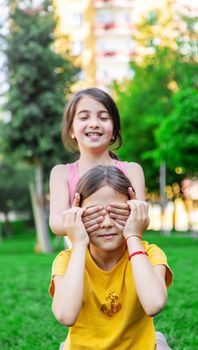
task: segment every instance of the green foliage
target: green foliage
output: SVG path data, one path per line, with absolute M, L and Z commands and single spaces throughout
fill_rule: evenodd
M 139 38 L 133 38 L 137 41 L 137 45 L 141 45 L 148 49 L 152 49 L 152 54 L 147 55 L 140 61 L 130 63 L 134 75 L 131 80 L 122 84 L 114 86 L 122 119 L 123 148 L 118 152 L 121 159 L 139 162 L 143 167 L 145 174 L 148 190 L 157 192 L 159 187 L 159 167 L 160 163 L 167 159 L 167 183 L 181 180 L 181 176 L 175 175 L 174 168 L 185 164 L 186 173 L 192 172 L 196 167 L 195 158 L 191 153 L 191 157 L 187 156 L 187 150 L 195 152 L 197 145 L 194 136 L 197 129 L 192 130 L 193 134 L 189 134 L 190 124 L 195 125 L 194 117 L 197 112 L 197 106 L 195 92 L 197 88 L 198 84 L 196 52 L 197 52 L 197 45 L 194 39 L 194 18 L 185 18 L 187 24 L 185 33 L 178 33 L 177 42 L 177 46 L 173 50 L 172 45 L 167 46 L 167 37 L 163 43 L 163 38 L 156 40 L 156 27 L 154 31 L 153 26 L 157 25 L 160 14 L 156 12 L 139 26 Z M 172 127 L 171 121 L 174 114 L 175 126 L 178 122 L 177 132 L 179 132 L 183 122 L 187 124 L 187 114 L 190 115 L 192 109 L 192 115 L 188 119 L 188 126 L 184 127 L 181 133 L 183 142 L 180 148 L 179 143 L 174 133 L 167 129 Z M 181 101 L 176 103 L 173 97 L 178 90 L 181 91 Z M 184 95 L 186 96 L 182 111 L 178 111 L 180 102 L 182 103 Z M 179 153 L 186 149 L 183 154 L 188 160 L 184 161 Z M 170 141 L 169 135 L 172 136 L 170 148 L 166 143 L 168 139 Z M 189 97 L 189 88 L 194 91 L 193 97 Z M 172 160 L 169 160 L 174 157 L 174 166 Z M 174 154 L 173 149 L 177 149 Z M 168 125 L 166 128 L 166 119 Z
M 35 158 L 40 158 L 46 167 L 50 168 L 54 163 L 63 159 L 64 150 L 60 138 L 60 125 L 65 102 L 65 95 L 70 92 L 70 87 L 73 82 L 78 71 L 73 65 L 70 60 L 64 58 L 53 50 L 54 44 L 54 33 L 56 22 L 51 1 L 43 1 L 43 7 L 34 9 L 30 7 L 23 9 L 19 6 L 20 1 L 10 1 L 10 30 L 9 34 L 6 38 L 6 52 L 8 64 L 8 75 L 9 89 L 7 99 L 6 110 L 10 112 L 11 120 L 2 126 L 2 136 L 4 140 L 4 150 L 15 153 L 17 159 L 24 159 L 34 163 Z
M 197 129 L 198 131 L 198 119 L 197 115 L 198 111 L 198 91 L 194 89 L 190 89 L 181 90 L 174 96 L 173 103 L 173 111 L 162 123 L 156 132 L 156 138 L 158 145 L 155 155 L 158 162 L 162 159 L 166 159 L 167 164 L 172 171 L 179 166 L 185 169 L 188 175 L 196 175 L 198 172 L 197 164 L 198 144 Z
M 194 11 L 194 13 L 191 12 L 190 16 L 186 13 L 180 13 L 180 17 L 184 24 L 185 24 L 186 28 L 185 36 L 178 36 L 177 40 L 178 48 L 179 46 L 181 52 L 191 60 L 194 61 L 194 60 L 198 55 L 198 49 L 197 30 L 197 26 L 198 18 L 197 11 Z M 195 77 L 196 79 L 196 74 Z
M 33 172 L 31 168 L 22 164 L 16 164 L 10 161 L 2 161 L 0 164 L 0 190 L 1 196 L 0 207 L 0 211 L 6 214 L 10 211 L 14 211 L 20 213 L 26 214 L 30 214 L 31 210 L 30 195 L 29 197 L 28 183 L 33 177 Z
M 118 89 L 117 93 L 118 97 L 118 105 L 121 112 L 123 140 L 124 147 L 119 152 L 120 157 L 129 161 L 136 161 L 141 163 L 144 169 L 148 187 L 152 190 L 156 188 L 158 181 L 159 170 L 152 158 L 149 155 L 149 151 L 152 151 L 155 146 L 155 136 L 154 132 L 166 115 L 170 113 L 172 106 L 171 96 L 172 92 L 168 87 L 169 82 L 175 78 L 175 72 L 171 69 L 175 61 L 174 52 L 166 48 L 159 49 L 154 57 L 148 57 L 143 66 L 134 63 L 131 65 L 134 75 L 133 79 L 126 84 L 124 92 Z

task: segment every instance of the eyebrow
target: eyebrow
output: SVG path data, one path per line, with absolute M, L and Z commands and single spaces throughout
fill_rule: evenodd
M 89 110 L 82 110 L 76 113 L 78 115 L 82 113 L 91 113 L 91 111 Z M 96 113 L 104 113 L 104 112 L 109 114 L 110 113 L 106 110 L 101 110 Z

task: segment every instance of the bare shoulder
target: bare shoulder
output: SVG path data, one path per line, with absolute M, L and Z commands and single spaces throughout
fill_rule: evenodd
M 143 169 L 140 164 L 133 162 L 129 162 L 128 165 L 128 174 L 133 177 L 139 177 L 139 176 L 143 178 L 144 180 L 144 174 Z
M 128 177 L 132 184 L 135 190 L 136 194 L 136 198 L 140 200 L 145 200 L 145 181 L 143 169 L 140 164 L 133 162 L 129 162 L 127 168 Z
M 57 164 L 59 165 L 55 165 L 52 169 L 50 173 L 50 182 L 56 180 L 63 179 L 61 180 L 67 179 L 67 164 Z

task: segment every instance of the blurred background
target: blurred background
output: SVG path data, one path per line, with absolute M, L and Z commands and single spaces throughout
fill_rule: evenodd
M 95 86 L 104 89 L 112 95 L 120 110 L 123 140 L 122 148 L 116 151 L 121 160 L 140 162 L 144 170 L 146 182 L 146 195 L 150 205 L 150 224 L 147 235 L 159 243 L 171 256 L 172 262 L 178 274 L 183 272 L 183 258 L 187 256 L 186 285 L 195 278 L 193 267 L 197 260 L 198 200 L 198 168 L 197 164 L 198 144 L 198 77 L 197 73 L 198 53 L 198 1 L 190 0 L 22 0 L 0 0 L 0 225 L 0 238 L 1 266 L 7 266 L 7 270 L 3 268 L 1 280 L 7 276 L 6 284 L 9 288 L 2 289 L 2 300 L 7 300 L 1 314 L 13 325 L 8 327 L 6 321 L 0 333 L 0 349 L 48 349 L 53 344 L 57 347 L 58 341 L 51 331 L 60 332 L 59 327 L 49 320 L 49 302 L 41 303 L 50 274 L 50 265 L 57 250 L 63 249 L 63 241 L 52 234 L 48 226 L 49 194 L 48 186 L 50 169 L 56 164 L 72 162 L 77 156 L 63 148 L 60 137 L 61 122 L 64 108 L 72 93 L 82 88 Z M 174 349 L 198 349 L 195 337 L 189 337 L 188 327 L 182 339 L 180 331 L 185 329 L 184 324 L 179 327 L 177 337 L 167 321 L 172 310 L 158 321 L 161 329 L 169 333 Z M 28 331 L 28 340 L 25 336 L 27 319 L 30 327 L 35 327 L 35 319 L 39 325 L 41 313 L 45 324 L 39 328 L 36 339 L 40 343 L 43 333 L 47 339 L 42 346 L 38 346 L 32 333 Z M 182 275 L 178 286 L 173 293 L 171 307 L 178 301 L 178 293 L 183 290 L 181 285 Z M 29 300 L 29 291 L 39 290 L 41 300 Z M 197 293 L 190 291 L 194 301 L 188 307 L 193 310 L 198 303 Z M 25 290 L 24 302 L 27 306 L 27 318 L 20 317 Z M 191 322 L 195 316 L 193 312 L 186 315 L 183 310 L 183 317 L 189 317 L 186 323 L 191 329 Z M 13 282 L 22 291 L 13 296 Z M 8 310 L 16 309 L 16 299 L 20 306 L 11 317 Z M 181 317 L 176 313 L 173 323 L 178 325 Z M 182 303 L 188 306 L 189 300 L 185 299 Z M 13 346 L 13 332 L 17 337 Z M 21 266 L 21 259 L 24 259 L 25 265 Z M 63 337 L 59 332 L 60 342 Z M 177 344 L 178 337 L 181 343 Z

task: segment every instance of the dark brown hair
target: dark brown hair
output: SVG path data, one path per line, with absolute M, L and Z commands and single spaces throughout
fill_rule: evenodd
M 117 146 L 114 148 L 120 148 L 122 141 L 121 134 L 120 117 L 118 109 L 114 101 L 111 96 L 104 91 L 98 88 L 89 88 L 80 91 L 76 93 L 67 105 L 64 113 L 62 125 L 62 141 L 64 146 L 72 150 L 77 150 L 78 146 L 76 140 L 71 138 L 70 133 L 73 121 L 79 101 L 85 96 L 89 96 L 96 100 L 104 105 L 112 119 L 113 125 L 113 135 L 114 139 L 111 141 L 111 145 L 114 144 Z M 110 154 L 113 159 L 114 155 L 116 159 L 117 158 L 112 152 Z
M 114 166 L 103 166 L 99 165 L 91 169 L 84 174 L 80 179 L 77 184 L 75 192 L 78 192 L 80 195 L 80 204 L 88 197 L 94 193 L 101 188 L 108 185 L 114 189 L 118 192 L 126 195 L 130 200 L 129 196 L 128 187 L 132 187 L 133 191 L 135 192 L 132 185 L 130 181 L 121 170 Z

